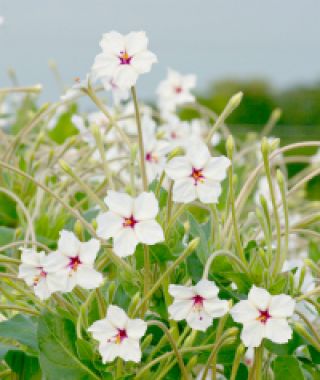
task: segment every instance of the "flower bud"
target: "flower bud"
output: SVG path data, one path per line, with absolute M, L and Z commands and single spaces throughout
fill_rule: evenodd
M 191 371 L 197 364 L 198 360 L 198 356 L 196 355 L 194 356 L 192 356 L 191 359 L 188 360 L 188 362 L 187 367 L 186 365 L 187 370 Z
M 136 309 L 140 301 L 141 297 L 140 292 L 138 292 L 133 296 L 128 309 L 128 315 L 132 315 L 133 313 Z
M 232 110 L 233 110 L 239 106 L 242 100 L 243 96 L 243 92 L 240 91 L 231 97 L 228 104 Z
M 264 137 L 262 140 L 261 145 L 261 151 L 264 158 L 267 157 L 270 151 L 270 145 L 268 139 Z
M 59 162 L 60 167 L 67 173 L 71 175 L 73 174 L 72 170 L 68 164 L 62 159 L 60 159 Z
M 227 154 L 230 160 L 232 160 L 234 149 L 234 140 L 232 135 L 229 135 L 226 142 L 226 146 Z
M 82 223 L 78 220 L 77 219 L 74 225 L 74 231 L 79 240 L 82 241 L 83 239 L 83 234 L 84 232 Z
M 141 349 L 143 352 L 145 348 L 146 349 L 151 343 L 153 338 L 153 335 L 152 334 L 148 334 L 144 339 L 142 343 L 141 344 Z
M 116 285 L 114 281 L 111 281 L 109 284 L 109 285 L 107 293 L 108 304 L 112 304 L 113 303 L 114 295 L 116 291 Z

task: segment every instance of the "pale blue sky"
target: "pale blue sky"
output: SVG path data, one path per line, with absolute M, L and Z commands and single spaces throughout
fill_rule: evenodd
M 10 66 L 15 68 L 21 83 L 26 85 L 41 82 L 45 87 L 45 96 L 52 101 L 58 96 L 58 91 L 47 65 L 48 60 L 52 58 L 57 61 L 64 79 L 69 84 L 75 76 L 85 76 L 99 50 L 98 44 L 102 33 L 113 29 L 124 33 L 133 30 L 146 30 L 150 38 L 150 49 L 157 54 L 159 61 L 151 73 L 146 75 L 139 81 L 138 90 L 145 97 L 152 96 L 157 83 L 164 75 L 168 66 L 186 73 L 195 72 L 199 79 L 199 88 L 204 89 L 208 81 L 232 77 L 242 78 L 255 77 L 264 77 L 281 87 L 297 83 L 310 82 L 320 79 L 320 0 L 315 0 L 51 0 L 0 0 L 0 14 L 6 18 L 5 25 L 0 28 L 0 85 L 7 85 L 6 69 Z

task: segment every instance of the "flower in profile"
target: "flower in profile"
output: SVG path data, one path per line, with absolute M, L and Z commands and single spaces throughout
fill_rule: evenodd
M 105 202 L 109 208 L 108 212 L 103 213 L 98 216 L 97 221 L 98 226 L 97 231 L 98 236 L 105 239 L 113 238 L 113 245 L 114 251 L 118 256 L 123 257 L 131 255 L 135 252 L 136 245 L 140 242 L 149 245 L 155 244 L 164 240 L 164 236 L 162 228 L 157 222 L 155 218 L 159 210 L 157 199 L 153 193 L 143 192 L 138 197 L 134 198 L 126 194 L 113 191 L 109 191 L 107 196 Z
M 211 157 L 208 149 L 206 145 L 200 142 L 194 144 L 187 149 L 186 156 L 173 158 L 167 165 L 165 170 L 168 177 L 174 181 L 173 192 L 173 201 L 180 203 L 188 203 L 198 199 L 204 203 L 217 203 L 222 190 L 220 182 L 225 179 L 227 169 L 230 165 L 230 161 L 226 156 L 215 157 Z
M 192 102 L 194 102 L 195 98 L 191 93 L 190 90 L 194 88 L 196 83 L 196 76 L 191 74 L 189 75 L 183 75 L 169 68 L 168 70 L 167 78 L 160 83 L 157 90 L 157 93 L 159 97 L 159 108 L 166 112 L 175 110 L 177 106 Z
M 33 249 L 22 248 L 21 263 L 19 267 L 19 272 L 18 277 L 23 279 L 27 284 L 28 286 L 32 286 L 37 297 L 38 297 L 42 300 L 49 298 L 51 294 L 58 290 L 62 290 L 65 285 L 65 276 L 61 277 L 60 271 L 63 271 L 63 263 L 61 260 L 57 260 L 54 265 L 48 265 L 56 254 L 54 252 L 47 255 L 43 251 L 39 252 Z
M 147 50 L 148 44 L 148 39 L 144 31 L 136 32 L 132 32 L 126 35 L 122 35 L 118 32 L 112 31 L 112 32 L 104 34 L 100 43 L 102 51 L 96 58 L 92 68 L 92 74 L 95 79 L 99 79 L 112 81 L 114 85 L 121 89 L 127 89 L 135 85 L 139 75 L 150 71 L 152 66 L 157 60 L 155 54 Z
M 281 344 L 286 343 L 291 339 L 292 333 L 292 329 L 289 325 L 287 319 L 293 315 L 295 307 L 295 300 L 289 296 L 284 294 L 271 296 L 267 290 L 253 286 L 249 292 L 247 300 L 242 300 L 233 307 L 230 312 L 235 322 L 242 323 L 243 327 L 241 334 L 241 339 L 246 347 L 259 347 L 264 337 L 275 343 Z
M 147 329 L 147 323 L 140 319 L 130 319 L 122 309 L 114 305 L 110 305 L 108 308 L 106 318 L 95 322 L 89 327 L 88 331 L 91 332 L 94 338 L 99 341 L 99 351 L 102 356 L 103 363 L 110 362 L 119 357 L 126 361 L 140 362 L 142 354 L 139 341 L 144 335 Z
M 94 269 L 94 263 L 100 247 L 100 243 L 97 239 L 92 239 L 87 242 L 80 242 L 74 234 L 70 231 L 62 230 L 60 233 L 60 238 L 58 242 L 58 248 L 51 258 L 49 265 L 49 267 L 54 266 L 57 260 L 64 262 L 64 272 L 60 274 L 62 278 L 63 273 L 66 278 L 66 285 L 63 291 L 68 292 L 72 291 L 74 287 L 78 285 L 86 289 L 93 289 L 99 287 L 103 281 L 103 275 Z
M 205 331 L 212 323 L 214 318 L 220 317 L 227 313 L 229 309 L 228 301 L 219 299 L 218 296 L 219 289 L 213 281 L 201 280 L 194 286 L 169 285 L 169 294 L 174 298 L 174 302 L 169 306 L 168 310 L 171 318 L 177 321 L 186 320 L 186 321 L 190 327 L 196 330 Z

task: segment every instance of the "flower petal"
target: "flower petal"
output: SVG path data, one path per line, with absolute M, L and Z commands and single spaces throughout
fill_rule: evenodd
M 200 181 L 197 183 L 196 190 L 197 196 L 201 202 L 206 203 L 218 203 L 218 200 L 222 190 L 220 183 L 209 179 L 205 179 L 204 181 Z
M 117 334 L 118 331 L 116 327 L 111 324 L 109 320 L 107 318 L 100 320 L 99 320 L 93 323 L 88 329 L 89 332 L 91 332 L 93 337 L 97 340 L 102 342 L 107 340 L 113 337 Z
M 289 317 L 293 315 L 296 302 L 293 298 L 287 295 L 283 294 L 280 295 L 272 296 L 271 301 L 269 307 L 269 313 L 272 317 L 281 318 L 285 317 Z
M 208 299 L 203 301 L 203 307 L 206 313 L 212 317 L 217 318 L 221 317 L 226 314 L 229 310 L 229 305 L 228 301 L 216 298 L 214 299 Z
M 173 297 L 179 299 L 186 300 L 188 299 L 189 300 L 193 298 L 196 294 L 194 290 L 194 287 L 192 286 L 189 287 L 180 285 L 170 284 L 168 290 L 169 294 Z
M 269 339 L 275 343 L 281 344 L 286 343 L 291 339 L 292 335 L 292 329 L 289 325 L 286 319 L 282 318 L 270 318 L 267 322 L 265 326 L 265 337 Z
M 117 192 L 110 190 L 109 190 L 107 195 L 104 200 L 109 209 L 115 213 L 120 215 L 124 217 L 130 217 L 132 213 L 133 209 L 133 199 L 128 194 L 124 193 Z
M 171 319 L 178 321 L 182 320 L 187 318 L 188 315 L 191 311 L 193 307 L 193 301 L 194 300 L 191 299 L 187 300 L 176 300 L 168 307 L 168 311 Z
M 206 280 L 202 279 L 204 280 L 200 280 L 194 287 L 194 292 L 199 295 L 206 299 L 213 298 L 214 298 L 218 295 L 219 289 L 213 281 Z
M 82 287 L 86 289 L 93 289 L 97 288 L 101 285 L 103 281 L 103 277 L 102 274 L 97 271 L 93 268 L 89 266 L 85 265 L 81 265 L 78 267 L 77 274 L 77 284 Z
M 85 264 L 93 264 L 100 249 L 100 241 L 96 239 L 92 239 L 87 242 L 85 242 L 81 243 L 80 248 L 80 252 L 79 254 L 81 262 Z
M 120 52 L 125 50 L 125 37 L 119 33 L 115 31 L 111 31 L 111 32 L 103 34 L 102 40 L 100 42 L 100 46 L 102 49 L 104 53 L 113 55 L 117 56 L 121 53 Z
M 142 51 L 147 50 L 148 44 L 148 39 L 145 32 L 144 31 L 141 31 L 137 32 L 131 32 L 124 37 L 125 41 L 125 47 L 127 52 L 129 56 L 132 56 Z
M 193 167 L 197 169 L 201 169 L 204 168 L 204 167 L 211 156 L 207 146 L 203 143 L 198 142 L 198 143 L 193 144 L 188 147 L 186 156 Z
M 191 164 L 186 157 L 176 157 L 171 160 L 168 163 L 165 170 L 166 174 L 172 179 L 175 180 L 180 179 L 185 177 L 189 177 L 192 173 L 192 166 Z
M 263 324 L 258 321 L 252 321 L 250 322 L 246 322 L 243 327 L 243 329 L 241 333 L 241 339 L 245 346 L 248 347 L 256 347 L 260 346 L 262 340 L 265 336 L 265 325 Z
M 146 73 L 150 71 L 153 64 L 157 62 L 157 58 L 155 54 L 151 52 L 146 50 L 147 51 L 140 52 L 132 57 L 131 64 L 131 65 L 135 70 L 137 73 L 141 74 Z
M 124 89 L 129 88 L 135 85 L 138 78 L 138 72 L 134 69 L 132 65 L 120 65 L 116 70 L 113 78 L 114 82 L 120 89 Z
M 121 257 L 125 257 L 134 254 L 136 246 L 139 242 L 139 241 L 136 234 L 132 228 L 124 228 L 114 237 L 113 241 L 113 245 L 114 251 L 117 255 Z
M 203 175 L 207 178 L 209 178 L 216 181 L 221 181 L 225 179 L 227 174 L 226 170 L 231 164 L 230 160 L 226 157 L 224 156 L 220 156 L 222 157 L 211 157 L 207 162 L 203 169 Z
M 139 241 L 145 244 L 150 245 L 156 244 L 156 243 L 164 241 L 164 236 L 163 231 L 159 223 L 158 223 L 154 220 L 148 220 L 137 223 L 135 226 L 135 232 Z
M 62 254 L 69 257 L 73 257 L 77 255 L 79 253 L 80 247 L 80 242 L 72 231 L 62 230 L 60 233 L 60 237 L 58 243 L 58 251 Z
M 135 339 L 137 340 L 144 336 L 145 333 L 147 329 L 147 323 L 141 319 L 128 319 L 126 327 L 126 331 L 129 338 Z
M 183 178 L 178 180 L 177 179 L 174 183 L 173 190 L 173 201 L 179 203 L 189 203 L 195 200 L 197 197 L 196 187 L 192 178 Z
M 259 288 L 254 285 L 253 285 L 248 295 L 248 300 L 260 310 L 266 310 L 268 307 L 271 301 L 271 297 L 270 293 L 266 290 L 262 288 Z
M 126 326 L 128 321 L 128 317 L 124 310 L 119 307 L 115 305 L 110 305 L 108 308 L 106 317 L 110 323 L 114 326 L 119 329 L 124 329 Z
M 159 211 L 158 201 L 157 200 L 153 192 L 143 192 L 134 200 L 133 213 L 133 214 L 136 220 L 140 221 L 144 220 L 153 219 L 155 218 Z
M 141 357 L 142 355 L 140 347 L 139 342 L 133 339 L 127 338 L 123 340 L 123 342 L 119 345 L 119 349 L 118 353 L 121 358 L 126 361 L 132 361 L 137 363 L 141 361 Z
M 96 220 L 97 222 L 97 236 L 106 240 L 117 235 L 122 229 L 123 225 L 123 217 L 116 213 L 112 211 L 108 211 L 99 215 L 98 216 Z
M 206 331 L 212 324 L 213 318 L 206 313 L 204 309 L 203 309 L 199 311 L 195 311 L 191 310 L 186 319 L 186 320 L 190 327 L 196 330 L 202 331 Z
M 234 321 L 240 323 L 245 323 L 249 321 L 256 320 L 259 316 L 260 314 L 258 310 L 250 301 L 246 300 L 243 300 L 239 302 L 230 310 L 230 313 Z

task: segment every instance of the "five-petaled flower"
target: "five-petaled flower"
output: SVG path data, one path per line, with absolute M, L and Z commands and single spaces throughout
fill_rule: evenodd
M 196 83 L 196 78 L 194 74 L 187 75 L 183 75 L 169 68 L 167 78 L 160 83 L 157 90 L 157 93 L 159 97 L 159 106 L 162 111 L 167 112 L 171 112 L 175 110 L 176 106 L 185 104 L 186 103 L 194 102 L 195 98 L 189 91 L 194 88 Z
M 114 305 L 110 305 L 108 308 L 106 318 L 95 322 L 88 329 L 92 334 L 95 339 L 99 341 L 99 351 L 102 356 L 103 362 L 104 363 L 113 361 L 116 357 L 119 357 L 126 361 L 140 362 L 142 356 L 139 340 L 145 334 L 147 327 L 147 323 L 140 319 L 130 319 L 122 309 Z
M 191 328 L 197 330 L 204 331 L 211 325 L 214 318 L 220 317 L 227 313 L 229 309 L 228 301 L 219 299 L 218 296 L 219 289 L 214 282 L 206 280 L 201 280 L 194 286 L 169 285 L 169 294 L 174 298 L 174 302 L 169 306 L 168 310 L 171 318 L 177 321 L 185 319 Z
M 230 165 L 230 161 L 226 156 L 215 157 L 211 157 L 208 149 L 206 145 L 202 143 L 197 143 L 188 148 L 186 156 L 173 158 L 167 165 L 165 170 L 167 175 L 174 181 L 173 192 L 173 201 L 180 203 L 188 203 L 198 199 L 204 203 L 217 203 L 222 190 L 220 182 L 225 179 L 227 169 Z
M 153 63 L 157 62 L 157 59 L 155 55 L 147 49 L 148 43 L 148 39 L 145 32 L 132 32 L 124 36 L 117 32 L 113 31 L 112 32 L 104 34 L 100 44 L 102 51 L 96 58 L 92 70 L 92 74 L 95 79 L 102 79 L 103 82 L 110 81 L 120 89 L 127 89 L 135 85 L 139 75 L 150 71 Z
M 49 268 L 53 267 L 58 262 L 63 264 L 63 271 L 61 271 L 61 278 L 66 277 L 66 285 L 63 291 L 68 292 L 72 291 L 74 287 L 78 285 L 86 289 L 93 289 L 99 287 L 103 281 L 103 275 L 94 269 L 94 263 L 100 247 L 100 243 L 97 239 L 92 239 L 87 242 L 80 242 L 74 234 L 70 231 L 62 230 L 60 233 L 60 238 L 58 242 L 58 249 L 51 258 L 51 263 L 49 264 Z
M 249 292 L 247 300 L 242 300 L 233 307 L 230 312 L 235 322 L 242 323 L 243 327 L 241 338 L 244 344 L 248 347 L 259 347 L 264 337 L 278 344 L 288 343 L 292 335 L 292 330 L 288 323 L 287 318 L 292 316 L 294 311 L 295 305 L 294 299 L 289 296 L 284 294 L 271 296 L 267 290 L 253 286 Z
M 49 298 L 51 294 L 59 290 L 62 290 L 65 286 L 66 281 L 65 276 L 61 277 L 60 271 L 63 270 L 63 263 L 56 261 L 54 266 L 52 262 L 57 254 L 53 253 L 47 255 L 42 251 L 38 252 L 33 249 L 22 248 L 21 263 L 19 267 L 19 272 L 18 277 L 24 279 L 28 286 L 32 286 L 37 297 L 43 300 Z
M 100 214 L 97 219 L 98 226 L 97 231 L 98 236 L 105 239 L 113 238 L 113 247 L 116 254 L 121 257 L 132 255 L 135 251 L 136 245 L 140 242 L 149 245 L 153 245 L 164 240 L 164 236 L 162 228 L 157 222 L 155 218 L 159 210 L 157 199 L 153 193 L 143 192 L 136 199 L 126 194 L 113 191 L 109 191 L 107 196 L 105 202 L 109 208 L 108 212 Z

